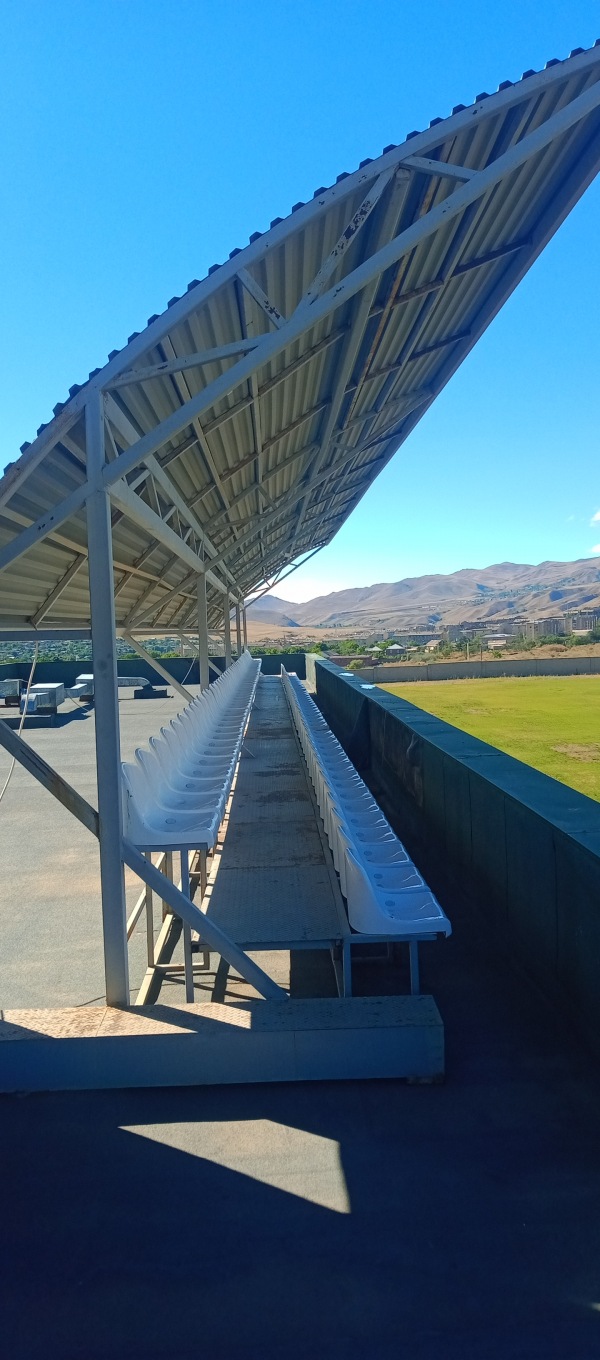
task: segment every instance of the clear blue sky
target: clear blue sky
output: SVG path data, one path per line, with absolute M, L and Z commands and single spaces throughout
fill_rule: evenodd
M 0 373 L 0 466 L 13 459 L 60 399 L 187 284 L 313 191 L 461 102 L 579 46 L 589 47 L 600 34 L 600 4 L 582 0 L 505 0 L 504 4 L 354 0 L 341 7 L 314 0 L 62 0 L 5 0 L 0 9 L 0 177 L 6 202 L 0 221 L 3 316 Z M 280 589 L 287 598 L 303 598 L 332 589 L 504 560 L 572 559 L 600 552 L 599 406 L 600 182 L 595 183 L 477 347 L 332 544 Z

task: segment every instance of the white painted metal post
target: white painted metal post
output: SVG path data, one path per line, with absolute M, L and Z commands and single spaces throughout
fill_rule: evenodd
M 199 650 L 199 678 L 202 691 L 208 690 L 210 681 L 209 666 L 208 634 L 206 580 L 205 574 L 201 572 L 198 576 L 198 628 Z
M 194 1002 L 193 958 L 192 953 L 191 926 L 184 921 L 182 925 L 184 956 L 185 990 L 187 1003 Z M 187 850 L 181 850 L 181 891 L 188 899 L 190 896 L 189 854 Z
M 227 592 L 223 597 L 224 638 L 225 662 L 225 668 L 230 667 L 232 660 L 231 636 L 230 613 L 230 600 L 229 595 Z
M 207 871 L 207 851 L 202 849 L 199 851 L 200 867 L 200 906 L 203 903 L 207 889 L 208 872 Z M 204 946 L 202 950 L 203 956 L 203 965 L 208 971 L 210 968 L 210 951 Z
M 243 636 L 243 641 L 244 649 L 246 649 L 248 644 L 247 639 L 247 620 L 246 607 L 244 606 L 242 610 Z
M 163 873 L 169 882 L 173 882 L 173 851 L 166 851 L 164 858 Z M 171 913 L 171 909 L 166 901 L 162 898 L 162 920 L 164 921 L 167 915 Z
M 107 1005 L 112 1006 L 129 1005 L 129 989 L 124 871 L 121 843 L 122 829 L 121 763 L 118 700 L 110 496 L 100 480 L 105 460 L 103 398 L 94 391 L 86 407 L 86 449 L 88 480 L 94 488 L 88 495 L 86 504 L 89 560 L 89 577 L 94 686 L 96 758 L 97 771 L 102 912 Z
M 241 628 L 241 611 L 239 602 L 237 602 L 235 608 L 236 638 L 237 657 L 240 658 L 242 651 Z
M 153 892 L 150 886 L 146 884 L 145 893 L 146 921 L 147 955 L 148 967 L 154 967 L 155 961 L 154 928 Z M 152 862 L 152 856 L 151 852 L 145 852 L 146 856 L 150 863 Z

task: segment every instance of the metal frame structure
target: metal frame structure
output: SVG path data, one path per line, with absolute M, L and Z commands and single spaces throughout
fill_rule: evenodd
M 0 637 L 91 632 L 94 656 L 101 865 L 107 995 L 111 1005 L 129 1002 L 123 864 L 127 862 L 148 885 L 158 871 L 122 840 L 115 637 L 124 635 L 139 651 L 144 634 L 197 631 L 201 686 L 209 685 L 209 631 L 222 630 L 226 664 L 232 659 L 231 612 L 238 655 L 245 643 L 247 598 L 275 584 L 330 539 L 448 381 L 600 168 L 600 47 L 596 45 L 476 100 L 361 166 L 292 211 L 177 298 L 59 405 L 52 420 L 0 479 Z M 197 926 L 198 909 L 179 893 L 179 915 Z M 268 993 L 273 984 L 262 974 L 259 986 Z

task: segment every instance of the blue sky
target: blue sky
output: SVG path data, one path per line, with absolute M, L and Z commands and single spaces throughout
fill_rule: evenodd
M 0 217 L 3 322 L 0 341 L 0 466 L 13 459 L 60 399 L 188 283 L 318 187 L 460 103 L 600 37 L 600 3 L 508 0 L 501 4 L 351 0 L 342 8 L 312 0 L 48 0 L 0 5 L 0 173 L 7 206 Z M 599 413 L 598 408 L 600 264 L 600 186 L 596 181 L 479 344 L 333 542 L 280 588 L 286 598 L 300 599 L 332 589 L 510 559 L 530 562 L 600 555 Z

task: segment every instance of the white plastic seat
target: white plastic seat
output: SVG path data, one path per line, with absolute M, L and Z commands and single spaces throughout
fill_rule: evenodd
M 134 762 L 123 765 L 125 834 L 141 849 L 210 849 L 214 846 L 231 786 L 257 684 L 261 664 L 245 652 L 210 689 L 197 697 L 145 748 L 138 749 Z
M 185 768 L 176 763 L 173 757 L 173 753 L 166 742 L 161 738 L 151 737 L 149 742 L 150 748 L 156 757 L 161 767 L 165 779 L 175 788 L 196 789 L 200 792 L 205 791 L 217 791 L 221 782 L 220 776 L 213 774 L 200 774 L 191 773 Z
M 174 787 L 169 780 L 164 778 L 162 769 L 153 753 L 139 749 L 136 753 L 136 760 L 145 777 L 148 790 L 147 804 L 153 802 L 166 811 L 192 811 L 199 817 L 209 817 L 216 807 L 223 807 L 225 794 L 223 781 L 215 789 Z
M 282 668 L 282 680 L 332 854 L 342 893 L 346 900 L 350 925 L 356 933 L 409 941 L 412 990 L 418 990 L 417 940 L 451 934 L 450 923 L 384 816 L 380 808 L 297 677 L 285 674 Z
M 346 872 L 348 915 L 351 926 L 362 933 L 380 935 L 389 938 L 390 933 L 417 937 L 442 935 L 447 936 L 451 933 L 450 923 L 430 890 L 425 887 L 406 887 L 397 889 L 376 886 L 351 851 L 346 855 Z

